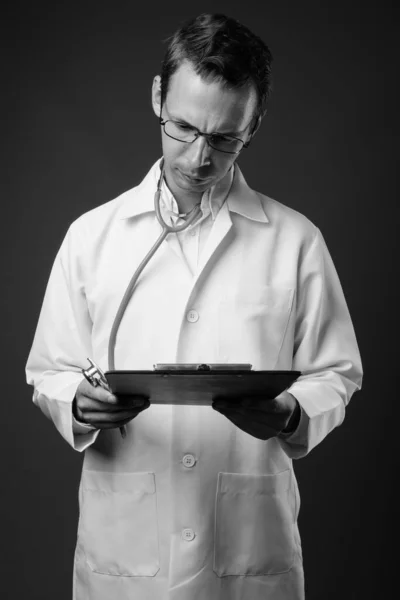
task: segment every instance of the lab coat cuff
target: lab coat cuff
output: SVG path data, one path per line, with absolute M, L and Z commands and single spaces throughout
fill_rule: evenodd
M 76 419 L 73 413 L 73 402 L 75 397 L 75 393 L 71 403 L 70 408 L 72 420 L 73 446 L 74 449 L 80 452 L 84 451 L 87 448 L 95 441 L 98 435 L 100 430 L 96 429 L 92 425 L 81 422 Z
M 100 431 L 101 430 L 96 429 L 91 426 L 77 421 L 74 416 L 72 416 L 73 442 L 73 448 L 79 452 L 86 450 L 96 439 Z
M 85 425 L 75 421 L 72 410 L 72 406 L 77 388 L 82 380 L 82 373 L 65 371 L 56 373 L 43 380 L 34 391 L 34 403 L 40 407 L 47 417 L 51 419 L 59 432 L 72 447 L 79 452 L 83 451 L 94 442 L 97 437 L 99 430 L 88 429 Z
M 77 421 L 74 416 L 72 411 L 73 401 L 75 397 L 77 388 L 82 380 L 82 377 L 80 373 L 79 379 L 66 389 L 65 392 L 63 406 L 63 412 L 67 413 L 64 420 L 65 428 L 68 433 L 64 436 L 73 449 L 79 452 L 82 452 L 88 448 L 96 439 L 100 430 L 96 429 L 91 426 Z
M 92 426 L 88 424 L 78 421 L 73 414 L 72 419 L 72 426 L 74 434 L 85 434 L 91 431 L 95 430 L 96 429 Z
M 291 433 L 282 433 L 278 434 L 277 439 L 285 453 L 292 459 L 298 459 L 306 456 L 309 450 L 308 445 L 308 440 L 310 419 L 306 412 L 302 406 L 300 401 L 299 402 L 301 413 L 300 420 L 297 429 Z

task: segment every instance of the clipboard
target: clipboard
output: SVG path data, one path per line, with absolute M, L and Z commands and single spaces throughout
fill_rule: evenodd
M 300 375 L 301 371 L 283 370 L 273 370 L 259 371 L 251 370 L 251 365 L 183 365 L 156 365 L 154 370 L 129 370 L 109 371 L 105 373 L 108 384 L 113 393 L 124 395 L 141 395 L 147 397 L 152 404 L 193 405 L 210 405 L 219 396 L 233 401 L 247 397 L 261 397 L 267 400 L 274 398 L 289 387 Z

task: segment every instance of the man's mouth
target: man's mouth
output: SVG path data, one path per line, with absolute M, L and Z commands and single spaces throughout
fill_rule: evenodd
M 206 182 L 211 178 L 209 177 L 199 177 L 195 175 L 185 173 L 181 171 L 178 172 L 183 176 L 183 178 L 192 183 L 197 184 L 202 184 Z

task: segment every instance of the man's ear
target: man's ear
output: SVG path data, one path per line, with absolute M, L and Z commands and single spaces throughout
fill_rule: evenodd
M 246 147 L 248 147 L 259 128 L 261 124 L 262 118 L 263 117 L 259 116 L 255 119 L 257 120 L 252 124 L 252 128 L 250 129 L 249 136 L 245 144 Z
M 255 135 L 259 128 L 261 124 L 262 118 L 261 116 L 258 116 L 251 135 L 251 138 Z
M 152 91 L 152 103 L 153 109 L 157 117 L 160 117 L 161 111 L 161 79 L 160 75 L 156 75 L 153 80 Z

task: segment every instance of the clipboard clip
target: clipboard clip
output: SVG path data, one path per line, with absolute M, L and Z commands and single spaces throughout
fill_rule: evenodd
M 252 370 L 252 365 L 248 363 L 158 363 L 153 365 L 154 371 L 204 371 L 208 372 L 223 371 L 247 371 Z

